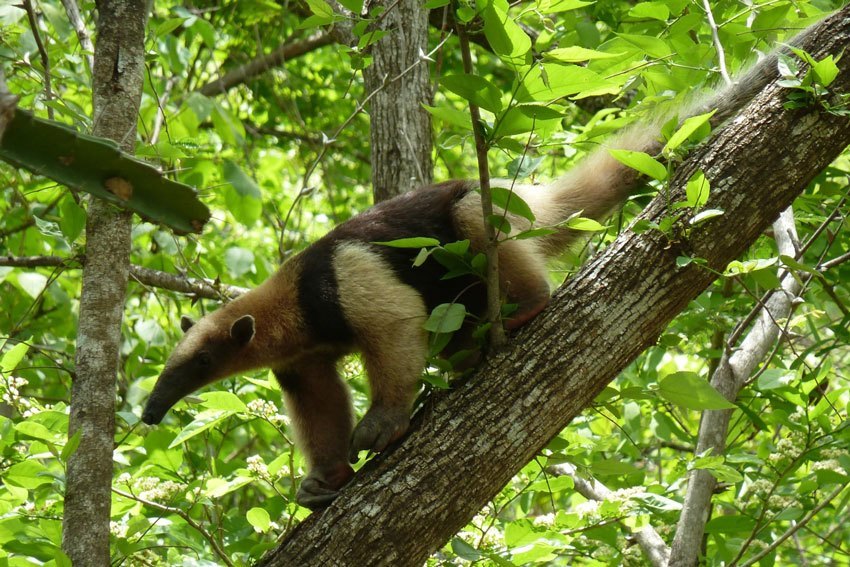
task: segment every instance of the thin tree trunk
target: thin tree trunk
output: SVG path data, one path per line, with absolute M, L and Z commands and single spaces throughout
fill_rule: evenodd
M 80 445 L 69 459 L 66 476 L 63 525 L 63 549 L 75 565 L 110 565 L 109 532 L 114 431 L 115 379 L 118 371 L 122 316 L 129 271 L 131 215 L 97 199 L 92 199 L 88 209 L 86 232 L 86 263 L 83 274 L 76 353 L 76 370 L 71 392 L 70 435 L 80 434 Z M 143 84 L 144 54 L 144 33 L 147 1 L 141 0 L 104 0 L 97 3 L 98 18 L 93 77 L 94 134 L 115 140 L 130 154 L 134 151 L 137 119 Z
M 380 28 L 388 33 L 372 47 L 373 63 L 363 71 L 367 93 L 379 91 L 372 99 L 369 108 L 373 194 L 376 203 L 431 182 L 432 174 L 430 114 L 421 106 L 431 102 L 428 62 L 420 57 L 427 52 L 428 12 L 418 0 L 400 0 L 396 3 L 379 0 L 371 6 L 382 5 L 388 10 L 380 20 Z M 412 67 L 400 80 L 393 80 Z
M 782 109 L 785 92 L 774 83 L 764 89 L 742 113 L 677 169 L 671 188 L 673 201 L 684 200 L 684 183 L 699 168 L 712 183 L 712 196 L 706 207 L 725 210 L 720 217 L 690 227 L 685 218 L 669 236 L 653 229 L 639 234 L 626 232 L 556 292 L 549 308 L 511 340 L 504 351 L 488 358 L 470 378 L 444 395 L 434 396 L 417 416 L 406 440 L 366 465 L 330 508 L 309 517 L 276 549 L 263 559 L 261 565 L 419 565 L 473 517 L 551 438 L 568 425 L 621 370 L 659 337 L 671 319 L 710 284 L 716 273 L 741 254 L 777 217 L 820 171 L 850 143 L 850 119 L 828 114 L 816 107 L 794 111 Z M 820 23 L 801 47 L 817 56 L 839 53 L 850 44 L 850 7 Z M 662 197 L 650 205 L 641 217 L 659 222 L 669 213 Z M 839 60 L 842 72 L 831 88 L 844 93 L 850 86 L 850 59 Z M 682 267 L 676 263 L 680 255 L 705 259 L 706 268 L 694 262 Z
M 778 324 L 789 316 L 793 301 L 802 289 L 798 280 L 787 273 L 778 291 L 768 299 L 752 329 L 738 348 L 731 352 L 731 345 L 727 348 L 711 378 L 712 385 L 730 401 L 735 401 L 741 388 L 752 373 L 768 354 L 779 337 L 780 331 Z M 710 516 L 711 500 L 717 481 L 710 471 L 695 468 L 689 475 L 687 491 L 672 545 L 670 565 L 697 565 L 706 524 Z M 722 455 L 725 449 L 729 423 L 732 416 L 732 410 L 703 411 L 695 454 L 700 455 L 710 450 L 712 455 Z M 789 209 L 783 212 L 774 224 L 778 253 L 792 257 L 796 254 L 797 239 L 793 210 Z M 782 269 L 780 273 L 780 278 L 786 270 Z

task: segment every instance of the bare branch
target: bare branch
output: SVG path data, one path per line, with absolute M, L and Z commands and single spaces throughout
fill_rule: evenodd
M 711 384 L 730 401 L 734 401 L 747 379 L 770 350 L 779 337 L 780 329 L 778 322 L 787 318 L 791 311 L 794 300 L 802 289 L 796 277 L 784 277 L 779 292 L 772 295 L 763 307 L 754 326 L 734 353 L 725 351 L 711 379 Z M 711 499 L 716 483 L 715 477 L 708 470 L 696 469 L 691 472 L 683 507 L 672 546 L 670 565 L 689 565 L 696 564 L 700 551 L 705 525 L 710 515 Z M 731 410 L 704 411 L 700 426 L 696 451 L 697 455 L 709 451 L 716 456 L 724 452 Z M 797 254 L 798 241 L 792 208 L 788 208 L 775 222 L 773 228 L 779 253 L 793 257 Z M 784 275 L 785 269 L 781 268 L 780 277 Z
M 218 541 L 200 524 L 193 519 L 190 514 L 179 508 L 171 507 L 149 500 L 140 497 L 112 487 L 112 492 L 122 497 L 135 501 L 160 512 L 177 515 L 182 519 L 190 526 L 201 534 L 209 543 L 216 555 L 228 566 L 233 567 L 233 563 Z
M 572 478 L 576 491 L 588 499 L 598 501 L 610 500 L 614 494 L 609 488 L 594 478 L 586 479 L 578 475 L 576 467 L 568 463 L 550 466 L 548 470 L 557 476 L 568 476 Z M 670 555 L 670 549 L 653 527 L 648 526 L 633 532 L 634 537 L 649 560 L 654 567 L 665 567 L 668 563 Z
M 31 0 L 23 0 L 22 4 L 26 12 L 33 36 L 39 52 L 43 68 L 45 99 L 50 102 L 53 98 L 51 85 L 50 68 L 50 63 L 49 58 L 38 28 L 38 22 Z M 52 107 L 48 106 L 47 109 L 48 117 L 52 120 L 54 116 Z
M 725 59 L 725 51 L 718 35 L 718 27 L 714 18 L 709 0 L 703 0 L 703 7 L 705 9 L 712 35 L 713 40 L 718 57 L 719 70 L 725 84 L 730 85 L 733 83 L 727 69 Z
M 838 486 L 821 502 L 819 503 L 802 518 L 794 523 L 782 534 L 771 543 L 751 558 L 740 565 L 743 567 L 748 567 L 755 564 L 763 558 L 771 553 L 786 540 L 802 528 L 806 526 L 811 519 L 824 508 L 848 486 L 846 483 Z
M 223 93 L 233 86 L 243 83 L 263 73 L 269 69 L 280 65 L 287 61 L 324 46 L 334 43 L 336 39 L 331 32 L 319 31 L 309 37 L 282 44 L 269 54 L 260 56 L 230 71 L 224 75 L 208 83 L 200 88 L 199 92 L 207 96 L 213 96 Z
M 84 57 L 88 65 L 90 72 L 93 68 L 93 59 L 94 47 L 88 30 L 81 16 L 76 0 L 62 0 L 67 15 L 74 29 L 81 47 L 85 52 Z
M 247 288 L 223 284 L 217 281 L 206 279 L 197 279 L 138 266 L 130 265 L 130 278 L 146 286 L 155 287 L 189 295 L 200 298 L 221 300 L 226 299 L 232 299 L 246 292 Z M 85 263 L 85 256 L 66 258 L 55 256 L 18 257 L 12 256 L 0 256 L 0 266 L 6 266 L 26 268 L 49 267 L 63 267 L 67 269 L 74 269 L 82 267 Z
M 488 161 L 488 145 L 485 139 L 478 106 L 471 101 L 468 101 L 472 124 L 478 168 L 479 189 L 481 196 L 482 219 L 485 230 L 486 244 L 484 251 L 487 259 L 486 283 L 487 287 L 487 321 L 490 325 L 489 337 L 493 347 L 500 348 L 506 341 L 505 331 L 500 317 L 501 297 L 499 280 L 498 243 L 496 231 L 489 221 L 493 214 L 493 206 L 490 187 L 490 175 Z M 468 40 L 464 23 L 458 23 L 457 31 L 460 42 L 464 73 L 471 76 L 474 72 Z

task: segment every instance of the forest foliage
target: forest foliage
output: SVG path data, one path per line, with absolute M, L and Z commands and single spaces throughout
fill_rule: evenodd
M 643 564 L 633 533 L 649 525 L 671 543 L 691 469 L 708 469 L 719 481 L 703 546 L 706 564 L 743 563 L 765 549 L 761 564 L 843 564 L 850 560 L 849 413 L 850 235 L 845 231 L 850 163 L 843 155 L 793 203 L 801 243 L 796 257 L 778 254 L 773 234 L 766 234 L 678 317 L 660 338 L 506 486 L 429 564 Z M 257 286 L 285 259 L 370 204 L 368 116 L 362 73 L 381 34 L 372 27 L 391 2 L 363 14 L 361 1 L 345 0 L 345 14 L 324 1 L 223 0 L 216 2 L 156 2 L 148 25 L 146 75 L 135 155 L 157 165 L 170 178 L 194 186 L 213 214 L 202 235 L 182 236 L 140 219 L 134 220 L 132 262 L 135 266 L 245 287 Z M 449 11 L 485 40 L 474 46 L 475 76 L 465 75 L 454 30 L 433 27 L 421 64 L 431 67 L 435 180 L 472 177 L 476 169 L 468 102 L 482 109 L 492 176 L 531 182 L 553 179 L 615 131 L 634 121 L 669 113 L 722 82 L 722 66 L 734 77 L 746 64 L 838 6 L 826 0 L 807 1 L 539 0 L 526 2 L 430 0 L 428 9 Z M 279 389 L 268 371 L 226 380 L 179 403 L 158 428 L 139 424 L 140 410 L 179 333 L 180 315 L 201 316 L 222 304 L 132 281 L 126 307 L 118 384 L 112 515 L 114 564 L 238 564 L 256 561 L 310 512 L 293 501 L 306 464 L 294 446 Z M 1 165 L 0 181 L 0 565 L 67 564 L 60 551 L 65 465 L 78 439 L 67 434 L 86 212 L 83 195 L 26 170 Z M 21 6 L 0 5 L 0 64 L 20 107 L 85 132 L 92 130 L 90 54 L 82 47 L 60 1 L 39 0 L 30 19 Z M 778 343 L 737 399 L 725 454 L 694 454 L 701 412 L 727 404 L 707 382 L 728 342 L 766 292 L 779 287 L 778 270 L 789 267 L 804 287 Z M 704 120 L 670 141 L 667 166 L 635 154 L 617 156 L 654 178 L 607 226 L 588 225 L 589 242 L 552 268 L 555 285 L 626 226 L 664 181 L 682 151 L 708 134 Z M 201 94 L 205 84 L 271 50 L 342 24 L 352 25 L 356 46 L 323 45 L 216 94 Z M 824 61 L 808 83 L 788 79 L 789 105 L 821 103 L 833 65 Z M 561 462 L 605 484 L 614 493 L 600 503 L 578 495 Z M 353 356 L 343 366 L 361 414 L 368 404 L 362 366 Z M 687 206 L 702 206 L 706 184 L 694 177 Z M 94 29 L 94 2 L 80 2 L 89 31 Z M 446 376 L 431 367 L 428 387 L 445 387 Z M 41 257 L 60 257 L 62 263 L 37 268 Z M 796 525 L 791 537 L 771 550 L 768 546 Z M 790 75 L 797 59 L 787 58 L 780 65 Z

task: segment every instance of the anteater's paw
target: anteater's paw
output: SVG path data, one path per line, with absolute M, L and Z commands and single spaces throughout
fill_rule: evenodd
M 354 429 L 351 441 L 349 459 L 352 463 L 357 462 L 360 451 L 364 450 L 378 453 L 384 450 L 388 445 L 397 440 L 406 432 L 409 426 L 410 420 L 408 411 L 372 407 Z

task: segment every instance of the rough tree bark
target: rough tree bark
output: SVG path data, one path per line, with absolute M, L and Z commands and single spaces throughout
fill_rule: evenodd
M 683 185 L 700 168 L 712 183 L 712 195 L 707 207 L 724 209 L 725 215 L 691 227 L 684 218 L 674 236 L 651 230 L 638 235 L 628 230 L 555 293 L 549 308 L 515 336 L 504 351 L 488 358 L 471 378 L 444 395 L 434 396 L 416 417 L 408 438 L 365 466 L 330 508 L 309 517 L 259 563 L 263 565 L 418 565 L 442 545 L 509 481 L 511 477 L 592 401 L 621 370 L 660 335 L 670 320 L 715 279 L 715 273 L 741 254 L 850 141 L 850 120 L 813 108 L 791 111 L 783 110 L 784 91 L 774 83 L 762 91 L 744 111 L 680 166 L 671 181 L 672 201 L 683 200 Z M 850 7 L 823 21 L 801 46 L 817 56 L 839 53 L 850 44 Z M 850 60 L 841 58 L 841 73 L 831 88 L 843 93 L 850 89 Z M 668 214 L 663 197 L 649 205 L 641 217 L 658 222 Z M 679 268 L 675 259 L 684 254 L 704 259 L 709 270 L 694 262 Z
M 431 101 L 428 63 L 420 57 L 427 52 L 428 12 L 418 0 L 400 0 L 396 3 L 380 0 L 371 3 L 370 7 L 383 6 L 387 11 L 379 20 L 379 30 L 387 32 L 385 36 L 372 46 L 373 63 L 363 71 L 367 93 L 379 91 L 371 100 L 369 110 L 373 193 L 375 202 L 387 199 L 422 185 L 428 184 L 432 181 L 431 130 L 430 114 L 421 106 Z M 401 80 L 393 80 L 409 69 Z
M 109 534 L 113 448 L 114 444 L 115 380 L 118 369 L 122 317 L 129 270 L 131 215 L 94 198 L 89 205 L 86 229 L 86 265 L 83 273 L 76 352 L 76 369 L 72 387 L 69 435 L 80 434 L 79 448 L 70 456 L 67 469 L 63 524 L 63 549 L 75 565 L 110 565 Z M 126 152 L 134 153 L 137 119 L 143 84 L 144 56 L 144 34 L 147 2 L 143 0 L 102 0 L 97 3 L 98 17 L 93 75 L 94 134 L 116 140 Z

